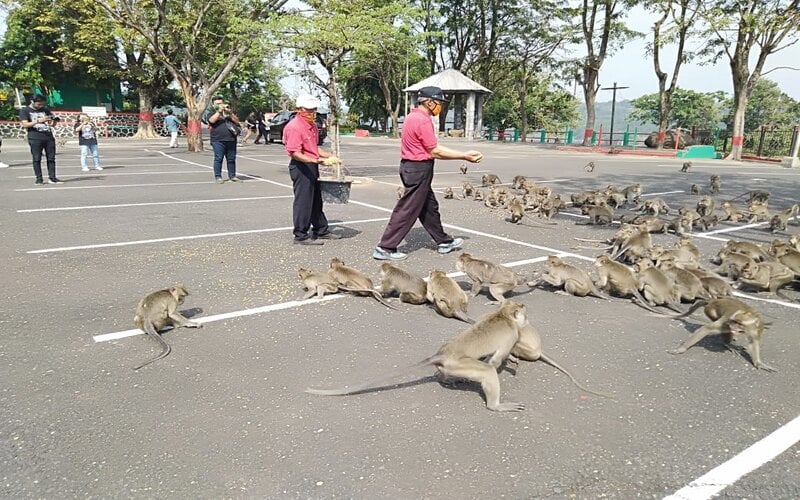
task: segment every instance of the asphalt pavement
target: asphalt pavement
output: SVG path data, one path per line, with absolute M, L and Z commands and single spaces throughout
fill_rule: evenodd
M 380 263 L 371 257 L 397 198 L 399 142 L 388 138 L 342 138 L 342 158 L 354 182 L 349 204 L 324 206 L 340 239 L 317 247 L 292 244 L 292 191 L 281 144 L 240 147 L 237 170 L 245 182 L 214 184 L 210 153 L 167 148 L 167 141 L 103 140 L 99 146 L 104 171 L 81 172 L 77 144 L 58 147 L 58 185 L 35 186 L 26 142 L 6 139 L 0 159 L 11 167 L 0 171 L 2 313 L 0 323 L 0 498 L 35 498 L 661 498 L 680 492 L 680 498 L 708 498 L 709 487 L 723 498 L 791 499 L 800 497 L 800 391 L 800 290 L 788 289 L 793 304 L 763 292 L 740 297 L 759 309 L 769 323 L 760 354 L 777 372 L 759 371 L 714 335 L 680 356 L 667 354 L 704 322 L 701 312 L 689 324 L 656 316 L 624 299 L 579 298 L 521 286 L 510 297 L 526 306 L 531 324 L 540 331 L 545 352 L 569 369 L 584 386 L 614 396 L 611 400 L 584 393 L 557 370 L 541 362 L 510 365 L 500 373 L 501 400 L 525 403 L 526 411 L 499 414 L 486 409 L 479 386 L 470 383 L 440 384 L 429 371 L 413 372 L 402 386 L 340 398 L 305 394 L 306 387 L 340 387 L 421 361 L 467 325 L 438 315 L 431 307 L 396 303 L 399 311 L 388 309 L 370 298 L 345 295 L 303 302 L 298 267 L 325 270 L 334 256 L 378 279 Z M 769 189 L 772 211 L 800 202 L 800 171 L 764 164 L 698 160 L 687 174 L 679 172 L 683 160 L 555 151 L 529 144 L 470 143 L 448 138 L 447 147 L 482 150 L 485 159 L 462 175 L 459 161 L 437 161 L 434 183 L 447 231 L 465 240 L 464 252 L 510 265 L 522 276 L 534 276 L 549 254 L 587 270 L 602 250 L 582 249 L 574 238 L 605 239 L 614 233 L 614 227 L 583 226 L 575 208 L 555 216 L 552 227 L 528 216 L 517 226 L 506 221 L 507 214 L 471 200 L 442 200 L 441 191 L 495 172 L 506 185 L 516 174 L 532 178 L 568 199 L 572 192 L 640 182 L 647 197 L 661 197 L 673 208 L 696 205 L 689 185 L 707 186 L 711 174 L 723 177 L 718 203 L 754 189 Z M 181 310 L 204 327 L 165 332 L 171 355 L 136 372 L 132 368 L 160 352 L 156 343 L 132 330 L 135 305 L 146 293 L 180 282 L 191 292 Z M 400 265 L 421 276 L 441 268 L 468 290 L 468 279 L 455 272 L 459 252 L 443 255 L 418 223 L 399 249 L 410 254 Z M 722 224 L 694 237 L 706 265 L 728 238 L 761 243 L 800 232 L 797 220 L 786 233 L 773 235 L 762 225 Z M 469 315 L 476 318 L 495 309 L 484 292 L 470 300 Z M 656 243 L 672 246 L 674 235 L 654 235 Z

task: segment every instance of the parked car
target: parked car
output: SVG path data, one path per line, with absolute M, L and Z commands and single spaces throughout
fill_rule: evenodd
M 270 142 L 282 142 L 283 131 L 286 124 L 295 117 L 297 111 L 290 111 L 286 110 L 278 113 L 268 122 L 269 130 L 268 138 Z M 327 123 L 326 114 L 322 113 L 317 113 L 316 117 L 316 121 L 318 132 L 318 145 L 322 145 L 327 135 Z

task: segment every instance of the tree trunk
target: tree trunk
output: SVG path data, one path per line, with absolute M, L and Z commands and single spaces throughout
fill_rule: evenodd
M 594 132 L 596 113 L 595 109 L 598 86 L 596 83 L 598 78 L 598 72 L 590 67 L 584 67 L 584 77 L 581 82 L 584 93 L 587 117 L 585 127 L 584 136 L 582 146 L 590 146 L 592 137 Z
M 520 116 L 521 124 L 520 122 L 521 134 L 522 142 L 525 142 L 527 135 L 527 130 L 528 124 L 526 111 L 525 106 L 527 91 L 527 76 L 522 76 L 520 90 L 518 95 L 519 99 L 520 112 Z
M 139 119 L 136 133 L 134 134 L 133 138 L 138 139 L 154 139 L 158 137 L 153 124 L 153 109 L 154 95 L 151 89 L 144 87 L 139 87 Z
M 336 76 L 336 65 L 325 68 L 329 75 L 327 88 L 329 96 L 329 105 L 331 118 L 330 127 L 330 131 L 332 135 L 331 140 L 331 148 L 334 155 L 341 158 L 340 153 L 339 122 L 339 109 L 338 92 Z M 344 175 L 340 165 L 334 165 L 334 177 L 337 179 L 343 179 Z
M 734 110 L 732 128 L 731 153 L 725 158 L 731 160 L 742 160 L 745 120 L 745 113 L 748 99 L 748 95 L 744 83 L 739 83 L 734 80 Z
M 186 134 L 187 146 L 189 152 L 199 152 L 203 151 L 202 134 L 202 129 L 203 125 L 201 121 L 205 109 L 195 100 L 194 95 L 184 93 L 188 113 Z
M 662 88 L 660 95 L 660 109 L 659 126 L 657 138 L 657 149 L 663 149 L 666 135 L 666 131 L 669 123 L 669 116 L 671 109 L 671 96 L 667 95 L 666 91 Z

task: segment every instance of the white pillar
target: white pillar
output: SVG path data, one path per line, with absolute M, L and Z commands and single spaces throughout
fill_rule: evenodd
M 468 95 L 466 107 L 466 117 L 465 130 L 464 137 L 470 140 L 474 140 L 475 124 L 475 106 L 476 96 L 475 92 L 470 92 Z
M 483 114 L 484 98 L 484 94 L 477 94 L 477 109 L 475 127 L 476 127 L 474 139 L 480 140 L 484 137 L 482 136 L 483 128 Z

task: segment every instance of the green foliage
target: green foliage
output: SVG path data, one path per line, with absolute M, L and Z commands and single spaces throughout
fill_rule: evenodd
M 745 132 L 757 130 L 763 125 L 773 128 L 783 128 L 788 129 L 800 122 L 800 102 L 783 93 L 775 82 L 761 78 L 755 85 L 749 99 L 745 114 Z M 725 121 L 730 123 L 730 117 Z
M 672 107 L 669 118 L 668 125 L 669 130 L 676 127 L 687 128 L 694 126 L 702 130 L 713 130 L 717 128 L 727 111 L 724 92 L 701 93 L 677 87 L 672 98 Z M 643 95 L 631 101 L 634 110 L 628 115 L 628 119 L 645 123 L 658 124 L 660 115 L 660 99 L 658 93 Z
M 529 87 L 525 97 L 525 108 L 528 129 L 545 129 L 550 130 L 567 125 L 575 125 L 579 117 L 578 109 L 579 103 L 571 94 L 554 86 L 548 77 L 537 81 L 535 85 Z M 505 91 L 496 92 L 486 103 L 484 109 L 484 125 L 497 128 L 521 127 L 520 107 L 517 96 L 512 92 Z

